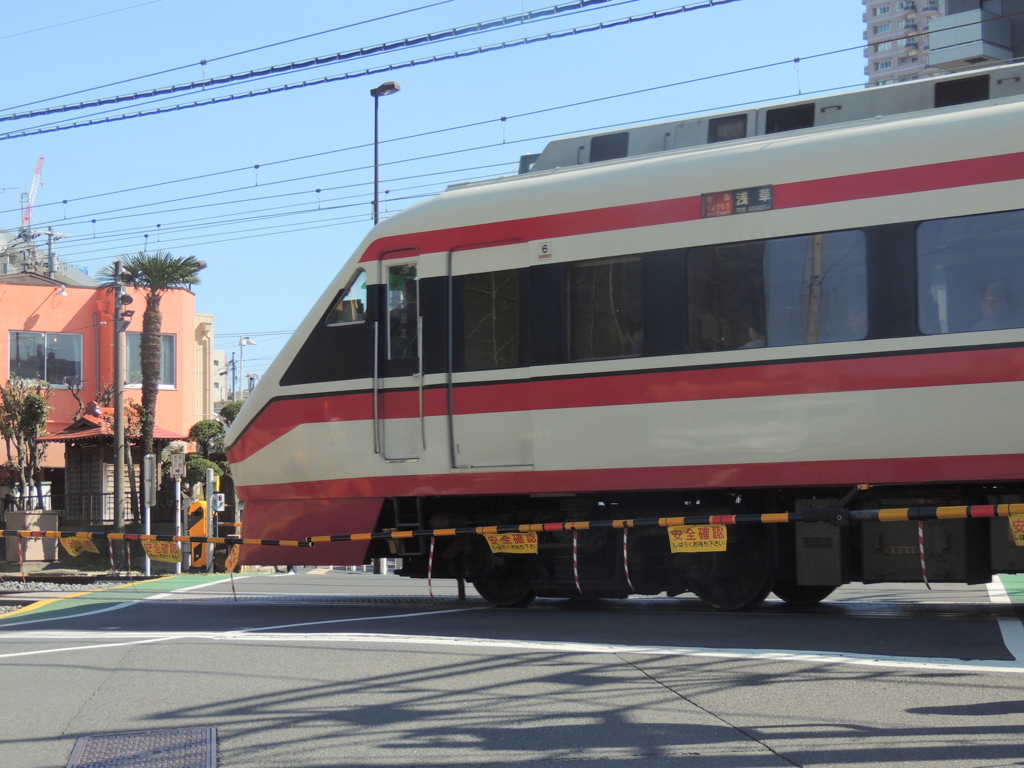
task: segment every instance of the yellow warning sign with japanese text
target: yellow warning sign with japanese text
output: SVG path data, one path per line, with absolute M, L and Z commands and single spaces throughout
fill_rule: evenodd
M 100 554 L 94 542 L 89 539 L 83 539 L 72 537 L 62 537 L 58 540 L 71 557 L 77 557 L 83 552 L 88 552 Z
M 237 568 L 240 557 L 240 545 L 234 544 L 229 546 L 228 553 L 225 562 L 225 568 L 228 573 L 234 573 Z
M 1009 520 L 1012 538 L 1016 546 L 1024 546 L 1024 515 L 1018 515 L 1010 515 Z
M 174 563 L 181 562 L 182 558 L 180 548 L 177 542 L 154 541 L 144 540 L 141 543 L 148 557 L 154 561 Z
M 671 526 L 667 528 L 672 553 L 707 552 L 714 552 L 727 551 L 727 529 L 725 525 L 713 524 L 711 525 L 691 525 Z
M 538 538 L 535 532 L 527 533 L 487 534 L 485 537 L 492 553 L 499 554 L 517 553 L 524 554 L 536 554 L 538 550 Z

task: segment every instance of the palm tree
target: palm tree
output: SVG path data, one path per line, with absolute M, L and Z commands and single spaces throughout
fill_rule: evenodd
M 154 253 L 140 252 L 120 257 L 123 267 L 131 276 L 125 285 L 144 291 L 146 304 L 143 316 L 140 344 L 140 354 L 142 381 L 142 403 L 141 444 L 144 455 L 154 453 L 153 439 L 160 379 L 162 342 L 160 302 L 164 294 L 173 289 L 186 289 L 201 282 L 198 274 L 207 264 L 193 256 L 177 257 L 163 250 Z M 112 290 L 115 286 L 114 265 L 102 269 L 99 275 L 105 287 Z

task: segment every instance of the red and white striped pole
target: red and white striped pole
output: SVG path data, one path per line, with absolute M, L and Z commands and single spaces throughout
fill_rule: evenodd
M 928 580 L 927 572 L 925 548 L 924 533 L 924 525 L 923 521 L 919 521 L 918 526 L 918 532 L 919 548 L 922 576 L 925 586 L 930 590 L 932 589 Z
M 580 582 L 578 567 L 578 532 L 573 531 L 573 544 L 572 548 L 573 558 L 573 568 L 574 578 L 577 590 L 580 595 L 583 595 L 583 591 Z
M 635 593 L 636 589 L 632 583 L 629 570 L 628 559 L 628 528 L 623 528 L 623 558 L 625 577 L 630 590 Z
M 435 537 L 431 536 L 430 540 L 428 562 L 428 571 L 427 578 L 430 597 L 433 598 L 434 596 L 432 589 L 432 571 L 434 558 L 435 542 Z

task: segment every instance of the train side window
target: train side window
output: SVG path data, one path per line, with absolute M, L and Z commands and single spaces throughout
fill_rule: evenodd
M 643 273 L 641 257 L 631 256 L 570 265 L 568 277 L 568 328 L 569 356 L 571 360 L 584 360 L 639 356 L 643 349 Z
M 929 221 L 920 224 L 917 232 L 918 264 L 918 313 L 920 329 L 924 334 L 940 334 L 1024 327 L 1024 210 Z
M 989 75 L 974 76 L 952 80 L 935 82 L 934 101 L 936 108 L 989 100 Z
M 708 123 L 708 144 L 745 138 L 747 134 L 747 114 L 739 114 L 710 119 Z
M 629 132 L 618 133 L 595 136 L 591 139 L 590 152 L 590 162 L 598 162 L 613 159 L 628 157 Z
M 388 267 L 388 281 L 387 285 L 389 332 L 388 341 L 388 360 L 408 359 L 418 358 L 418 294 L 417 271 L 415 263 Z
M 867 330 L 867 289 L 865 237 L 862 232 L 853 230 L 690 249 L 687 264 L 689 347 L 694 351 L 714 351 L 857 340 L 865 337 Z
M 366 273 L 361 269 L 341 293 L 334 303 L 325 320 L 326 326 L 334 326 L 364 322 L 365 318 L 367 299 Z
M 515 269 L 495 272 L 466 275 L 464 286 L 465 366 L 467 370 L 488 370 L 516 366 L 519 361 L 520 333 L 519 275 Z
M 815 107 L 814 103 L 803 104 L 767 110 L 765 133 L 770 134 L 814 127 Z

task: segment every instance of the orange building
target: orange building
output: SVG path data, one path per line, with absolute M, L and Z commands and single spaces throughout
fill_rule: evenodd
M 15 376 L 48 381 L 52 387 L 49 433 L 62 431 L 74 422 L 81 403 L 102 399 L 102 391 L 113 386 L 114 304 L 112 294 L 98 288 L 64 284 L 42 274 L 24 273 L 0 276 L 0 384 Z M 161 387 L 158 399 L 157 426 L 166 431 L 184 435 L 202 414 L 204 397 L 197 375 L 198 346 L 212 346 L 212 317 L 205 316 L 197 323 L 194 294 L 186 290 L 171 290 L 161 300 L 163 344 Z M 138 402 L 141 398 L 139 351 L 141 320 L 145 301 L 143 292 L 129 289 L 135 314 L 127 330 L 126 401 Z M 46 461 L 51 477 L 58 481 L 64 462 L 62 445 L 51 445 Z M 0 443 L 0 460 L 6 458 Z

